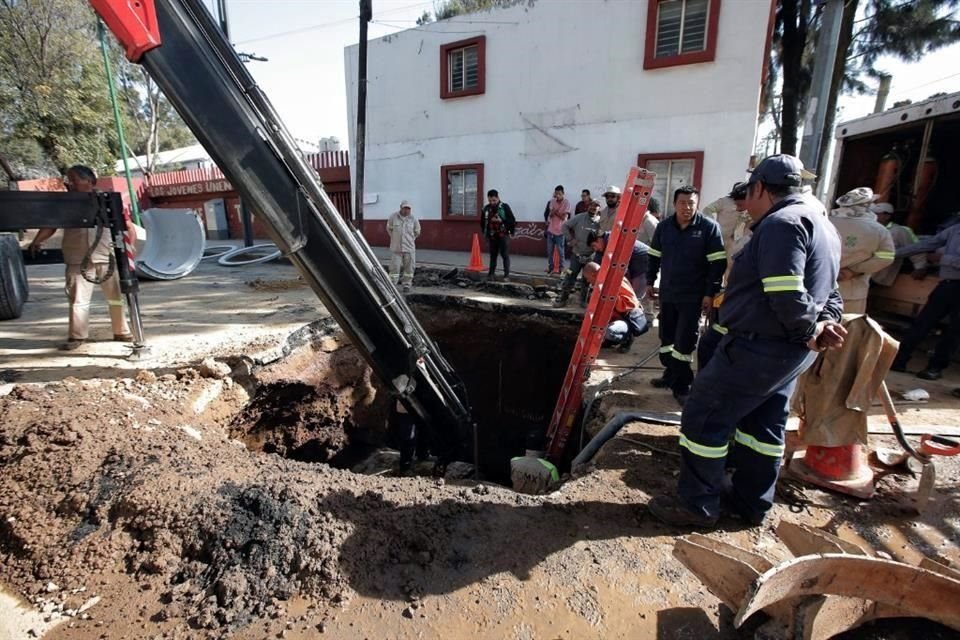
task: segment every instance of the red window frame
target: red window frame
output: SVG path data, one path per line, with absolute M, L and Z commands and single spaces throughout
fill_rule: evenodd
M 483 205 L 484 191 L 483 185 L 484 171 L 484 163 L 472 163 L 470 164 L 442 165 L 440 169 L 441 185 L 441 219 L 445 221 L 470 221 L 475 222 L 479 220 Z M 477 199 L 476 214 L 472 216 L 462 215 L 451 215 L 449 211 L 449 201 L 447 188 L 448 180 L 448 172 L 453 171 L 472 170 L 476 170 L 477 176 Z
M 656 57 L 656 49 L 658 14 L 658 8 L 661 0 L 648 0 L 644 63 L 643 68 L 646 70 L 715 61 L 715 59 L 721 0 L 709 0 L 705 49 L 701 51 L 679 54 L 670 56 Z
M 485 93 L 485 73 L 486 69 L 485 60 L 486 39 L 485 35 L 441 45 L 440 50 L 440 95 L 441 99 L 457 98 Z M 477 86 L 459 91 L 451 91 L 448 84 L 449 62 L 449 52 L 475 45 L 478 47 L 478 81 Z
M 657 160 L 693 160 L 694 164 L 693 179 L 693 186 L 701 190 L 704 155 L 704 151 L 689 151 L 687 152 L 674 152 L 643 154 L 638 154 L 637 165 L 642 168 L 647 168 L 647 162 Z M 664 216 L 669 208 L 670 204 L 666 202 L 661 202 L 662 211 Z M 663 198 L 672 198 L 673 193 L 664 193 Z

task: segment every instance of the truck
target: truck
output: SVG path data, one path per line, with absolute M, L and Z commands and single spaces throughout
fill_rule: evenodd
M 960 221 L 960 191 L 955 186 L 960 183 L 960 92 L 930 98 L 921 102 L 900 106 L 839 124 L 836 129 L 836 143 L 828 203 L 852 189 L 865 186 L 872 187 L 880 202 L 890 202 L 895 208 L 894 222 L 910 227 L 918 236 L 935 234 L 939 228 Z M 917 315 L 938 281 L 933 274 L 917 281 L 902 272 L 891 287 L 871 286 L 869 309 L 872 314 L 910 318 Z

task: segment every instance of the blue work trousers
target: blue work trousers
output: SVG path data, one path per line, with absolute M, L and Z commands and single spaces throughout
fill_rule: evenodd
M 817 355 L 804 345 L 760 338 L 753 339 L 729 334 L 721 339 L 707 365 L 697 376 L 683 410 L 681 421 L 681 470 L 678 487 L 679 496 L 690 510 L 711 517 L 720 515 L 720 497 L 728 466 L 734 468 L 731 497 L 735 507 L 743 515 L 757 522 L 770 509 L 784 449 L 784 434 L 790 399 L 798 377 L 815 361 Z
M 699 322 L 701 315 L 701 302 L 698 298 L 695 302 L 661 302 L 659 334 L 661 344 L 659 358 L 665 369 L 663 378 L 668 381 L 673 391 L 686 394 L 693 379 L 692 364 L 698 341 Z
M 548 272 L 556 271 L 562 273 L 565 267 L 565 244 L 566 238 L 564 234 L 553 234 L 546 231 L 547 269 Z M 554 249 L 559 249 L 559 265 L 554 265 Z

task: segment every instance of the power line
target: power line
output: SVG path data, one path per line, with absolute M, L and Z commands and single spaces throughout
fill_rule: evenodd
M 426 29 L 419 27 L 406 27 L 402 25 L 393 24 L 379 21 L 371 21 L 371 23 L 390 28 L 401 29 L 408 31 L 419 31 L 438 35 L 453 34 L 476 34 L 481 30 L 459 31 L 452 31 L 446 30 L 442 31 L 431 29 Z
M 303 33 L 354 22 L 359 19 L 359 15 L 355 15 L 345 19 L 312 25 L 292 30 L 270 34 L 235 42 L 236 45 L 244 44 L 293 35 L 297 35 Z M 432 1 L 430 2 L 422 2 L 391 9 L 377 13 L 380 15 L 392 13 L 429 5 L 432 6 Z

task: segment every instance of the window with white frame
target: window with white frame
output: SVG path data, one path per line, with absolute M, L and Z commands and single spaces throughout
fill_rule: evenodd
M 655 57 L 660 58 L 705 51 L 707 47 L 707 27 L 710 5 L 711 0 L 660 0 L 657 5 L 657 20 Z
M 698 186 L 703 162 L 703 152 L 684 152 L 673 154 L 641 154 L 638 159 L 638 165 L 651 171 L 656 174 L 652 196 L 660 202 L 662 211 L 661 218 L 665 218 L 674 213 L 673 200 L 673 193 L 677 188 L 689 185 Z
M 443 218 L 478 218 L 480 210 L 480 192 L 482 188 L 482 180 L 483 170 L 482 165 L 455 165 L 442 167 L 442 176 L 445 186 L 445 199 L 443 203 Z
M 457 93 L 476 88 L 479 84 L 479 49 L 477 45 L 470 46 L 448 52 L 448 92 Z

